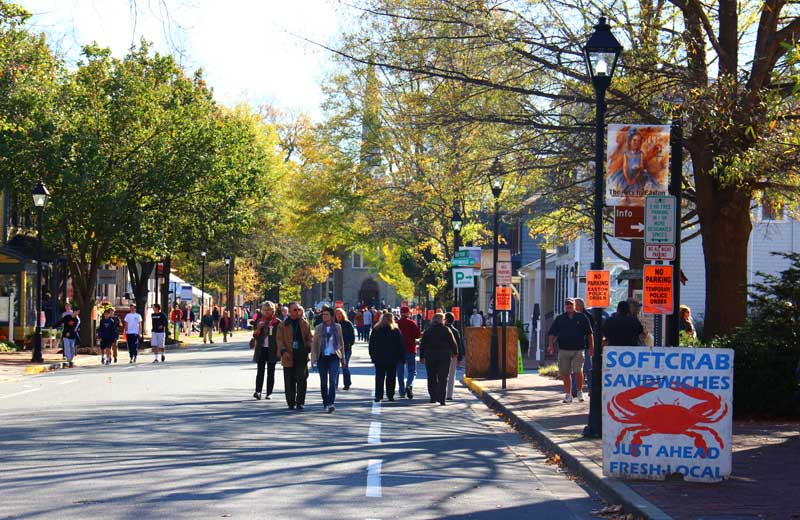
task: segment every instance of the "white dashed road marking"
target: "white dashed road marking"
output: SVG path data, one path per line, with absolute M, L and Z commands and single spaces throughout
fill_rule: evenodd
M 368 437 L 368 444 L 380 444 L 381 442 L 380 435 L 381 437 L 381 422 L 371 422 L 370 425 Z
M 370 459 L 368 465 L 368 469 L 366 493 L 366 497 L 382 497 L 381 478 L 381 474 L 382 460 L 378 459 Z

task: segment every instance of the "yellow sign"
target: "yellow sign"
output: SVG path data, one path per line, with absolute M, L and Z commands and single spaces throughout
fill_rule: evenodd
M 588 270 L 586 278 L 586 307 L 600 307 L 605 308 L 610 306 L 610 272 L 603 270 Z
M 669 265 L 644 265 L 643 301 L 643 312 L 647 314 L 666 314 L 668 315 L 673 313 L 673 266 Z
M 496 290 L 495 306 L 497 311 L 511 311 L 511 301 L 512 295 L 510 287 L 497 287 Z

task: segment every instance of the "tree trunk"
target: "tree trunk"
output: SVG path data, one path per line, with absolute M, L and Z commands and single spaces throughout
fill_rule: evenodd
M 68 261 L 68 265 L 72 281 L 74 298 L 80 314 L 80 346 L 85 347 L 92 347 L 94 340 L 94 335 L 92 315 L 92 309 L 95 303 L 97 266 L 90 262 L 79 260 L 81 259 L 73 258 Z
M 736 187 L 720 187 L 715 179 L 704 173 L 696 173 L 697 197 L 697 208 L 700 222 L 706 274 L 706 303 L 702 337 L 707 340 L 719 335 L 728 334 L 744 323 L 747 313 L 747 275 L 748 245 L 752 226 L 750 212 L 750 193 Z
M 136 305 L 137 312 L 144 318 L 148 295 L 149 291 L 148 286 L 148 282 L 156 263 L 152 261 L 143 261 L 137 263 L 135 260 L 129 259 L 127 261 L 128 271 Z
M 643 238 L 638 240 L 631 240 L 629 260 L 629 269 L 634 270 L 643 270 L 645 262 L 644 253 L 644 242 Z M 630 279 L 628 282 L 628 297 L 632 297 L 634 291 L 643 289 L 643 277 L 635 279 Z

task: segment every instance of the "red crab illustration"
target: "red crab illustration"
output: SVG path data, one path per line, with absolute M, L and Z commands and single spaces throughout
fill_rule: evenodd
M 672 390 L 679 392 L 702 402 L 688 408 L 677 404 L 677 400 L 672 404 L 665 404 L 659 401 L 651 407 L 643 407 L 632 402 L 637 398 L 657 390 L 655 387 L 636 387 L 614 396 L 606 406 L 611 417 L 620 423 L 633 425 L 622 429 L 615 441 L 616 446 L 620 444 L 627 433 L 634 433 L 631 442 L 633 456 L 639 456 L 643 437 L 657 434 L 686 435 L 693 439 L 695 447 L 703 450 L 702 457 L 708 457 L 708 447 L 700 432 L 709 432 L 721 448 L 725 447 L 723 441 L 713 429 L 702 425 L 716 423 L 723 419 L 728 411 L 728 405 L 721 402 L 721 397 L 699 388 L 672 386 Z

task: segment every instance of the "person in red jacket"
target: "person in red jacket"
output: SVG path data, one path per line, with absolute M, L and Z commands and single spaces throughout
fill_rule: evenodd
M 233 328 L 233 321 L 229 314 L 227 308 L 224 312 L 222 317 L 219 322 L 219 329 L 223 336 L 223 342 L 227 342 L 227 336 L 232 334 Z
M 410 310 L 407 306 L 400 309 L 401 319 L 397 322 L 402 336 L 405 349 L 405 358 L 399 361 L 397 367 L 397 378 L 399 382 L 399 391 L 400 395 L 404 395 L 409 399 L 413 399 L 413 391 L 412 387 L 416 373 L 416 341 L 421 335 L 420 329 L 414 320 L 410 320 Z M 404 382 L 404 372 L 407 371 L 407 380 Z

